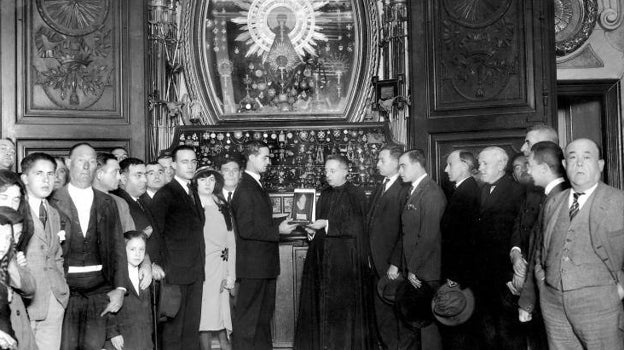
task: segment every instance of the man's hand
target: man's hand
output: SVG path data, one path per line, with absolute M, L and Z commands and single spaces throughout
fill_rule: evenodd
M 519 316 L 519 321 L 523 323 L 528 322 L 532 320 L 532 314 L 525 310 L 521 308 L 518 308 Z
M 2 331 L 0 331 L 0 348 L 3 349 L 17 349 L 17 341 L 8 334 Z
M 516 288 L 511 281 L 510 281 L 506 283 L 506 284 L 511 293 L 516 296 L 520 295 L 520 292 Z
M 513 267 L 514 273 L 520 276 L 526 276 L 527 267 L 528 263 L 527 262 L 522 256 L 522 255 L 519 250 L 515 249 L 510 253 L 510 257 Z
M 290 219 L 286 219 L 282 221 L 279 226 L 279 233 L 282 234 L 290 234 L 297 226 L 297 224 L 288 224 L 288 220 Z
M 124 340 L 122 336 L 120 335 L 116 336 L 111 338 L 111 342 L 115 349 L 118 350 L 122 350 L 124 346 Z
M 307 233 L 307 237 L 309 241 L 313 240 L 315 236 L 316 232 L 316 231 L 310 228 L 306 227 L 305 226 L 305 230 Z
M 620 299 L 620 300 L 624 299 L 624 289 L 620 283 L 617 283 L 617 289 L 618 295 Z
M 512 280 L 512 284 L 517 291 L 519 292 L 522 290 L 526 277 L 515 274 L 514 273 Z
M 386 274 L 389 280 L 395 280 L 399 275 L 399 271 L 398 267 L 394 265 L 390 265 L 388 269 Z
M 102 318 L 107 312 L 115 313 L 119 311 L 123 304 L 124 292 L 122 289 L 117 288 L 107 293 L 110 301 L 104 310 L 100 315 Z
M 152 278 L 158 281 L 162 280 L 165 276 L 165 272 L 164 271 L 160 266 L 155 263 L 153 263 L 152 266 Z
M 422 283 L 412 272 L 408 273 L 408 281 L 416 288 L 420 288 L 422 285 Z
M 319 230 L 327 227 L 328 220 L 322 219 L 318 219 L 313 223 L 307 226 L 315 230 Z
M 23 252 L 19 251 L 18 251 L 16 255 L 16 261 L 18 265 L 19 266 L 23 267 L 27 267 L 27 261 L 25 256 Z
M 153 275 L 151 264 L 147 263 L 149 264 L 142 264 L 139 269 L 139 271 L 140 289 L 143 290 L 147 289 L 150 285 L 152 281 Z

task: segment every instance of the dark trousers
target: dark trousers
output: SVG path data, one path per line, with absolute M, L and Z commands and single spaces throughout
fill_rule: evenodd
M 175 317 L 163 323 L 162 334 L 162 344 L 163 350 L 199 350 L 199 329 L 203 281 L 197 280 L 191 284 L 185 285 L 179 285 L 181 292 L 181 297 L 180 308 Z
M 234 350 L 271 350 L 273 347 L 271 333 L 271 320 L 275 309 L 276 287 L 276 279 L 251 279 L 241 278 L 236 303 L 236 313 L 233 324 L 233 341 L 232 345 Z
M 407 328 L 404 323 L 399 320 L 394 308 L 394 306 L 383 301 L 376 290 L 373 292 L 374 296 L 375 314 L 377 329 L 385 350 L 399 350 L 410 349 L 415 340 L 414 332 Z M 379 278 L 375 278 L 375 283 L 372 285 L 376 286 Z
M 69 298 L 68 306 L 65 312 L 62 329 L 61 350 L 99 350 L 103 349 L 106 339 L 106 331 L 107 321 L 110 316 L 108 314 L 103 317 L 99 316 L 109 303 L 108 295 L 104 293 L 100 294 L 87 295 L 72 293 Z
M 518 308 L 513 296 L 507 291 L 503 291 L 499 294 L 493 293 L 481 294 L 482 297 L 477 299 L 475 316 L 478 318 L 482 337 L 481 341 L 481 349 L 502 350 L 526 350 L 527 346 L 527 336 L 531 326 L 518 320 Z

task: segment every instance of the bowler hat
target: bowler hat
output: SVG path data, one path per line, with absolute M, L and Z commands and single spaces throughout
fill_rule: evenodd
M 380 278 L 377 284 L 377 292 L 382 301 L 388 304 L 394 304 L 396 297 L 397 288 L 404 280 L 403 276 L 399 275 L 396 279 L 389 279 L 387 275 L 385 275 L 381 278 Z
M 433 290 L 430 285 L 423 281 L 419 288 L 414 287 L 409 281 L 405 280 L 398 286 L 396 293 L 395 307 L 400 319 L 408 326 L 413 329 L 417 329 L 424 328 L 433 322 L 433 316 L 431 310 L 431 303 L 433 296 Z
M 431 303 L 431 307 L 433 314 L 438 321 L 443 324 L 449 326 L 457 326 L 467 321 L 471 316 L 474 310 L 475 302 L 473 293 L 469 288 L 461 289 L 459 284 L 450 282 L 442 285 L 435 294 Z

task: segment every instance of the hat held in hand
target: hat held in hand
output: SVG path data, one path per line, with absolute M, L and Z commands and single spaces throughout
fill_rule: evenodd
M 474 311 L 475 301 L 473 293 L 469 288 L 461 289 L 459 284 L 449 280 L 449 281 L 441 286 L 435 294 L 431 303 L 431 307 L 434 317 L 441 323 L 448 326 L 457 326 L 467 321 L 471 316 Z
M 405 280 L 398 286 L 396 293 L 395 309 L 398 314 L 400 319 L 410 328 L 414 330 L 426 327 L 433 322 L 433 318 L 431 310 L 431 305 L 433 294 L 433 289 L 427 282 L 423 281 L 420 287 L 414 287 L 409 281 Z
M 395 303 L 397 290 L 399 286 L 404 280 L 403 276 L 399 275 L 396 279 L 391 279 L 386 275 L 382 276 L 377 283 L 377 292 L 380 298 L 386 303 L 391 305 Z

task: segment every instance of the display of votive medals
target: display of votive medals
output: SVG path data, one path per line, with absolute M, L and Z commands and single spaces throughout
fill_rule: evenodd
M 327 156 L 334 154 L 341 154 L 350 160 L 349 178 L 354 184 L 370 189 L 374 187 L 377 180 L 376 162 L 379 151 L 389 140 L 386 125 L 376 124 L 372 126 L 346 126 L 340 127 L 289 129 L 239 130 L 220 127 L 184 127 L 179 129 L 176 139 L 178 144 L 185 144 L 194 147 L 197 153 L 199 166 L 213 166 L 217 169 L 224 160 L 233 157 L 240 157 L 244 143 L 250 140 L 259 140 L 268 144 L 271 155 L 271 165 L 263 177 L 264 187 L 271 191 L 291 191 L 297 188 L 321 188 L 325 185 L 324 166 Z

